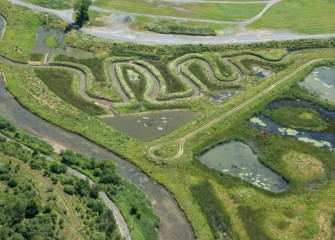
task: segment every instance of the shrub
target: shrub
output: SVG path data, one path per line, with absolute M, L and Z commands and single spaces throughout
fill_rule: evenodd
M 67 169 L 67 166 L 61 163 L 57 162 L 52 162 L 49 167 L 51 172 L 54 173 L 59 174 L 66 173 Z
M 66 185 L 64 188 L 64 192 L 70 195 L 74 195 L 75 194 L 75 190 L 74 186 L 70 185 Z
M 165 34 L 178 34 L 189 35 L 210 36 L 215 36 L 216 34 L 214 29 L 210 27 L 206 27 L 198 26 L 198 27 L 182 25 L 173 24 L 166 21 L 161 21 L 158 23 L 149 23 L 147 26 L 147 30 L 155 32 Z

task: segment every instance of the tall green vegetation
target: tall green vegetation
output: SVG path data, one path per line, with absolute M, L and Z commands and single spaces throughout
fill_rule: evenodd
M 210 27 L 202 27 L 190 26 L 182 25 L 172 24 L 167 21 L 160 21 L 162 22 L 154 23 L 149 23 L 147 26 L 147 30 L 155 32 L 165 34 L 176 34 L 189 35 L 210 36 L 215 36 L 216 34 L 214 29 Z
M 140 240 L 153 240 L 158 239 L 156 228 L 159 222 L 158 218 L 154 213 L 150 201 L 141 190 L 137 188 L 128 182 L 120 178 L 115 172 L 115 167 L 113 163 L 107 160 L 97 161 L 93 158 L 90 158 L 81 154 L 70 151 L 61 152 L 61 162 L 84 173 L 89 176 L 94 180 L 99 183 L 99 185 L 117 205 L 125 219 L 132 233 L 132 238 Z
M 227 213 L 225 209 L 216 196 L 214 191 L 209 181 L 207 179 L 201 183 L 191 187 L 192 194 L 201 208 L 201 209 L 206 216 L 212 232 L 215 239 L 228 239 L 235 236 L 235 234 L 232 229 L 230 217 Z
M 75 24 L 76 24 L 80 27 L 82 27 L 89 19 L 89 15 L 88 13 L 89 7 L 92 3 L 92 0 L 76 0 L 75 5 L 74 3 L 75 17 Z
M 33 151 L 25 148 L 16 142 L 10 141 L 0 137 L 0 233 L 0 239 L 26 239 L 30 240 L 37 239 L 55 240 L 68 239 L 94 239 L 98 240 L 113 239 L 120 239 L 120 237 L 113 214 L 98 197 L 99 188 L 95 186 L 90 186 L 88 182 L 77 178 L 67 173 L 67 166 L 56 161 L 50 162 L 36 149 Z M 9 123 L 1 119 L 3 123 L 0 129 L 5 129 L 14 132 L 15 128 Z M 33 139 L 31 143 L 37 142 Z
M 75 79 L 75 73 L 68 70 L 57 68 L 52 68 L 48 69 L 42 68 L 36 68 L 35 70 L 36 76 L 42 80 L 47 86 L 47 87 L 62 99 L 67 102 L 87 113 L 93 115 L 101 115 L 106 113 L 105 109 L 84 98 L 80 95 L 79 90 L 78 79 Z

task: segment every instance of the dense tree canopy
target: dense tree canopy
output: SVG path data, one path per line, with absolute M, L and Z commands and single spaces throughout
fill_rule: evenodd
M 92 3 L 92 0 L 77 0 L 74 5 L 75 14 L 76 14 L 75 24 L 81 27 L 89 20 L 89 16 L 88 13 L 89 7 Z

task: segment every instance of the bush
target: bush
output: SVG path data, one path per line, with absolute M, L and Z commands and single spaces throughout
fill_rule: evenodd
M 7 184 L 10 188 L 14 188 L 18 186 L 18 183 L 17 179 L 13 178 L 9 179 L 9 180 Z
M 67 166 L 61 163 L 57 162 L 52 162 L 49 167 L 51 172 L 54 173 L 59 174 L 66 173 L 67 169 Z
M 210 36 L 215 36 L 216 34 L 214 29 L 210 27 L 203 27 L 199 26 L 199 27 L 190 26 L 182 25 L 172 24 L 167 21 L 162 21 L 158 23 L 149 23 L 147 26 L 147 30 L 155 32 L 165 34 L 178 34 L 189 35 Z
M 75 190 L 74 186 L 70 185 L 66 185 L 64 188 L 64 192 L 70 195 L 74 195 L 75 194 Z
M 39 212 L 39 206 L 36 201 L 32 199 L 32 200 L 29 201 L 26 207 L 25 212 L 25 217 L 28 218 L 34 218 Z
M 121 181 L 120 177 L 115 174 L 112 170 L 108 169 L 104 169 L 99 182 L 102 183 L 106 184 L 111 183 L 115 185 L 119 185 L 121 182 Z

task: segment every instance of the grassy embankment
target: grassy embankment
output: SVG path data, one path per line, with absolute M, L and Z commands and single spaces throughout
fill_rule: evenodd
M 32 3 L 33 4 L 48 8 L 57 9 L 68 9 L 73 8 L 73 3 L 76 1 L 72 0 L 51 0 L 53 1 L 47 0 L 24 0 L 24 2 Z
M 135 0 L 126 0 L 121 3 L 117 1 L 98 0 L 94 2 L 94 5 L 105 8 L 133 13 L 149 14 L 164 15 L 180 17 L 186 17 L 200 19 L 205 19 L 227 21 L 242 21 L 250 18 L 257 15 L 260 11 L 264 8 L 265 4 L 233 4 L 211 3 L 205 3 L 193 4 L 187 3 L 179 4 L 167 3 L 165 7 L 158 7 L 159 3 L 155 2 L 139 2 Z
M 335 5 L 334 1 L 324 0 L 315 1 L 311 0 L 296 0 L 298 1 L 283 0 L 270 8 L 261 19 L 250 25 L 249 27 L 253 29 L 260 29 L 289 30 L 300 33 L 309 34 L 327 34 L 334 33 L 335 18 L 333 16 L 335 9 Z
M 286 127 L 295 128 L 312 131 L 321 131 L 327 129 L 327 123 L 322 118 L 320 114 L 316 111 L 311 109 L 300 107 L 280 107 L 282 108 L 270 110 L 270 108 L 264 112 L 265 116 L 272 118 L 276 122 Z

